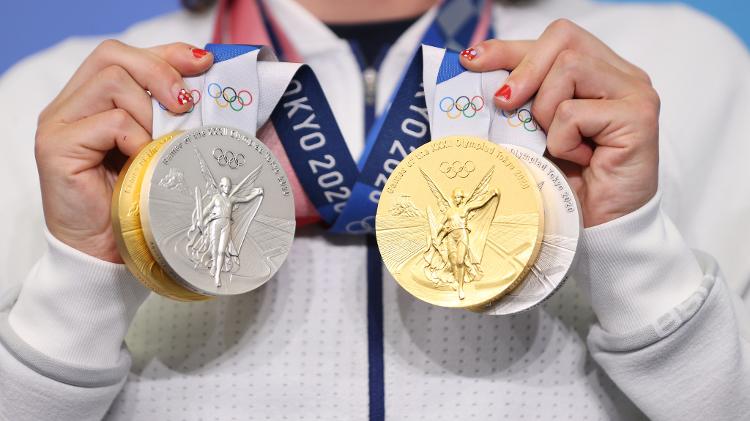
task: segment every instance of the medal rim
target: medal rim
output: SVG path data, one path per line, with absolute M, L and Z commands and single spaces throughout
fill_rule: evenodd
M 491 302 L 470 308 L 468 310 L 482 314 L 497 316 L 506 316 L 523 313 L 531 310 L 542 304 L 554 295 L 568 280 L 571 270 L 575 265 L 579 257 L 578 248 L 581 241 L 581 235 L 583 231 L 583 217 L 579 199 L 564 173 L 553 161 L 539 154 L 528 148 L 517 145 L 510 145 L 500 144 L 504 147 L 512 154 L 511 148 L 516 148 L 525 153 L 544 159 L 544 162 L 554 168 L 562 177 L 568 189 L 572 194 L 573 200 L 575 204 L 578 223 L 578 234 L 576 241 L 573 258 L 566 269 L 564 274 L 558 284 L 541 299 L 529 306 L 520 310 L 512 312 L 493 312 L 502 301 L 507 299 L 507 294 Z M 522 284 L 531 274 L 527 273 L 519 284 Z M 540 253 L 543 246 L 543 239 L 540 248 Z M 518 159 L 528 166 L 522 159 Z M 532 264 L 536 263 L 536 259 Z M 539 180 L 533 179 L 538 182 Z M 542 197 L 544 201 L 544 195 Z
M 147 143 L 134 155 L 129 158 L 120 172 L 113 190 L 111 209 L 112 226 L 116 244 L 121 257 L 128 270 L 145 286 L 155 293 L 174 300 L 188 302 L 209 300 L 211 297 L 188 290 L 171 278 L 156 261 L 147 246 L 140 217 L 134 219 L 138 226 L 131 231 L 131 235 L 127 239 L 123 232 L 120 216 L 121 212 L 137 204 L 140 212 L 140 190 L 144 179 L 143 173 L 158 152 L 146 159 L 146 155 L 154 148 L 159 150 L 179 133 L 173 132 Z M 123 190 L 123 185 L 129 176 L 135 177 L 131 199 Z M 135 173 L 140 169 L 133 167 L 134 162 L 144 161 L 139 173 Z M 139 255 L 144 257 L 139 259 L 135 258 L 132 252 L 138 250 L 142 251 Z M 159 268 L 153 271 L 144 270 L 144 268 Z

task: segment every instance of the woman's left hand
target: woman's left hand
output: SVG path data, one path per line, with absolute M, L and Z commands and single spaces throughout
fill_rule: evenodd
M 484 72 L 500 69 L 512 70 L 504 85 L 498 89 L 494 99 L 497 106 L 507 111 L 519 108 L 536 94 L 531 111 L 537 122 L 547 132 L 547 150 L 560 164 L 578 195 L 582 208 L 585 227 L 597 226 L 632 212 L 647 203 L 656 193 L 658 174 L 658 119 L 660 102 L 648 76 L 644 71 L 620 57 L 593 35 L 566 19 L 551 23 L 537 41 L 511 41 L 489 40 L 461 53 L 462 64 L 469 70 Z

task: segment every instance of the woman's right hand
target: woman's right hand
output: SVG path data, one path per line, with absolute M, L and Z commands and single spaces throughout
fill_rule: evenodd
M 151 95 L 172 112 L 181 113 L 191 109 L 190 94 L 185 95 L 183 77 L 204 73 L 213 63 L 212 54 L 184 43 L 169 44 L 146 49 L 136 48 L 110 39 L 100 44 L 85 60 L 60 93 L 40 114 L 36 135 L 35 152 L 40 181 L 45 219 L 48 230 L 59 240 L 84 253 L 109 262 L 122 262 L 113 235 L 110 213 L 113 186 L 117 178 L 119 168 L 110 161 L 113 152 L 118 151 L 127 156 L 137 153 L 144 144 L 151 140 L 152 114 Z

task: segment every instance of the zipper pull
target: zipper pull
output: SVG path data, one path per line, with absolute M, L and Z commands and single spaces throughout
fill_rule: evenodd
M 365 104 L 369 106 L 374 106 L 376 97 L 377 72 L 373 67 L 369 67 L 363 70 L 363 74 L 365 100 Z

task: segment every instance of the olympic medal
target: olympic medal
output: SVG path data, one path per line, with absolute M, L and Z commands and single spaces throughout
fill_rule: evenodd
M 287 257 L 295 231 L 294 202 L 287 176 L 279 163 L 267 147 L 256 138 L 236 129 L 220 126 L 207 126 L 185 132 L 167 143 L 156 155 L 146 171 L 140 198 L 142 223 L 148 247 L 160 265 L 174 279 L 190 290 L 207 295 L 232 295 L 251 291 L 270 279 Z
M 574 261 L 582 224 L 582 218 L 575 194 L 562 173 L 552 162 L 528 149 L 513 145 L 504 145 L 510 152 L 526 164 L 533 176 L 535 183 L 542 194 L 545 218 L 543 239 L 538 257 L 523 280 L 518 286 L 495 302 L 476 310 L 487 314 L 498 315 L 508 315 L 527 310 L 542 302 L 550 296 L 563 284 Z
M 174 133 L 148 143 L 138 154 L 130 158 L 121 171 L 114 189 L 111 209 L 114 235 L 121 257 L 131 273 L 142 283 L 153 291 L 163 296 L 181 301 L 193 301 L 204 300 L 210 297 L 190 291 L 178 284 L 166 274 L 164 270 L 156 263 L 146 244 L 141 225 L 139 200 L 143 177 L 149 163 L 161 148 L 173 138 Z
M 503 147 L 479 138 L 468 136 L 448 136 L 425 144 L 410 154 L 394 169 L 383 188 L 376 215 L 376 237 L 384 263 L 397 282 L 412 295 L 426 302 L 444 307 L 469 308 L 494 301 L 514 288 L 525 276 L 538 254 L 543 234 L 544 218 L 541 195 L 532 176 L 525 165 Z

